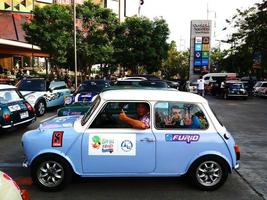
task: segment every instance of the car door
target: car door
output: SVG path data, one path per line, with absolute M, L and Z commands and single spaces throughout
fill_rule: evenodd
M 118 102 L 107 102 L 103 107 L 84 134 L 82 141 L 82 160 L 83 170 L 85 174 L 95 174 L 95 173 L 108 175 L 127 173 L 150 173 L 154 171 L 155 167 L 155 156 L 156 142 L 155 137 L 150 128 L 144 130 L 134 129 L 123 125 L 118 118 L 119 113 L 117 111 L 115 107 L 121 103 Z M 128 113 L 126 114 L 130 116 L 132 114 Z M 110 114 L 113 116 L 106 116 Z
M 52 106 L 56 106 L 63 105 L 64 103 L 64 97 L 69 95 L 70 94 L 70 90 L 66 87 L 66 85 L 64 81 L 59 81 L 57 82 L 51 82 L 50 87 L 49 85 L 50 91 L 47 92 L 51 95 L 50 104 Z
M 191 161 L 202 152 L 210 148 L 214 139 L 218 137 L 213 127 L 209 126 L 204 114 L 197 104 L 178 102 L 167 102 L 158 102 L 155 104 L 154 121 L 153 129 L 157 142 L 156 158 L 157 162 L 157 167 L 155 173 L 168 174 L 184 174 Z M 192 121 L 189 123 L 188 117 L 191 117 Z

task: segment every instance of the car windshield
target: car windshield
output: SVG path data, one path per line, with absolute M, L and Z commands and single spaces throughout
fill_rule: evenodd
M 16 90 L 0 90 L 0 103 L 3 104 L 4 104 L 17 101 L 22 100 L 23 100 L 22 98 Z
M 165 82 L 161 81 L 142 81 L 138 84 L 141 86 L 146 87 L 161 88 L 167 88 L 168 86 L 169 85 Z
M 262 83 L 263 82 L 257 82 L 254 87 L 259 87 Z
M 87 92 L 91 92 L 100 93 L 103 89 L 103 88 L 108 86 L 108 83 L 104 81 L 86 81 L 88 82 L 84 82 L 81 84 L 80 85 L 77 91 L 77 93 Z
M 125 80 L 127 81 L 124 80 L 122 81 L 118 81 L 117 84 L 119 86 L 139 86 L 139 82 L 141 81 Z
M 41 79 L 34 79 L 32 80 L 21 80 L 18 85 L 18 89 L 21 91 L 46 91 L 46 85 L 45 80 Z
M 101 99 L 99 95 L 97 95 L 97 96 L 93 102 L 92 101 L 92 106 L 90 108 L 83 117 L 81 121 L 81 125 L 84 126 L 94 112 L 98 106 L 100 102 Z
M 244 85 L 239 83 L 235 83 L 237 84 L 231 84 L 230 83 L 229 88 L 235 90 L 243 89 L 244 87 Z
M 52 89 L 57 88 L 61 88 L 66 86 L 66 85 L 64 81 L 52 81 L 50 84 L 49 88 Z

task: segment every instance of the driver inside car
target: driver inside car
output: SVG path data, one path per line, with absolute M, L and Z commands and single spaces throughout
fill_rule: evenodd
M 134 128 L 141 129 L 146 129 L 150 127 L 150 120 L 149 105 L 146 103 L 137 103 L 136 108 L 136 110 L 138 117 L 137 119 L 132 118 L 127 116 L 123 109 L 122 110 L 119 115 L 119 119 L 124 122 L 130 125 Z

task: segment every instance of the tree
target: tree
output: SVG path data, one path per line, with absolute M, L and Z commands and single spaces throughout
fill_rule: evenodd
M 74 43 L 73 37 L 74 33 L 73 28 L 73 7 L 54 4 L 40 8 L 37 7 L 34 11 L 34 17 L 31 23 L 24 24 L 24 29 L 26 33 L 26 37 L 27 41 L 40 46 L 42 50 L 50 54 L 50 57 L 53 64 L 62 67 L 69 67 L 74 70 Z M 114 38 L 114 34 L 118 21 L 115 14 L 110 9 L 102 8 L 98 5 L 93 4 L 91 1 L 86 1 L 81 5 L 77 5 L 77 21 L 80 25 L 77 24 L 77 49 L 78 65 L 82 71 L 86 72 L 89 76 L 92 64 L 105 64 L 114 62 L 113 59 L 113 51 L 112 41 Z
M 169 31 L 168 26 L 164 19 L 156 19 L 152 21 L 147 18 L 143 17 L 138 17 L 134 17 L 126 18 L 125 22 L 121 23 L 116 32 L 116 38 L 114 42 L 115 52 L 115 56 L 118 64 L 120 64 L 127 69 L 131 69 L 133 73 L 138 73 L 138 66 L 143 66 L 149 74 L 158 70 L 160 67 L 162 59 L 167 58 L 168 45 L 166 41 L 168 39 Z
M 164 75 L 166 79 L 170 79 L 173 77 L 178 75 L 179 73 L 180 78 L 184 80 L 188 79 L 189 69 L 189 51 L 185 51 L 181 52 L 177 51 L 176 43 L 173 41 L 172 41 L 169 49 L 167 58 L 164 61 L 163 59 L 161 70 L 162 74 Z
M 227 42 L 231 44 L 231 48 L 228 53 L 229 55 L 225 60 L 226 63 L 231 64 L 235 68 L 236 72 L 243 73 L 249 73 L 252 69 L 253 60 L 253 56 L 255 52 L 262 52 L 262 53 L 266 52 L 267 42 L 267 33 L 266 35 L 267 29 L 267 2 L 263 1 L 262 3 L 255 4 L 255 6 L 249 8 L 243 11 L 237 9 L 237 14 L 233 16 L 230 20 L 228 18 L 227 22 L 229 25 L 229 27 L 233 27 L 237 29 L 230 37 Z M 267 67 L 267 55 L 265 55 L 262 64 L 262 73 Z
M 80 20 L 81 18 L 82 26 L 79 32 L 77 44 L 78 48 L 78 55 L 80 60 L 80 64 L 86 72 L 86 74 L 90 74 L 91 66 L 94 64 L 102 64 L 105 69 L 108 64 L 114 63 L 113 55 L 114 51 L 112 43 L 115 37 L 115 30 L 118 25 L 118 20 L 115 14 L 109 9 L 103 8 L 98 5 L 93 4 L 91 1 L 86 1 L 83 5 L 77 6 L 77 15 Z
M 49 53 L 51 62 L 56 65 L 61 66 L 66 65 L 67 61 L 67 52 L 71 47 L 73 43 L 72 26 L 72 18 L 70 7 L 54 4 L 51 6 L 46 6 L 42 8 L 37 7 L 33 12 L 34 17 L 30 23 L 26 23 L 23 25 L 26 35 L 26 40 L 31 43 L 37 45 L 41 47 L 42 51 Z

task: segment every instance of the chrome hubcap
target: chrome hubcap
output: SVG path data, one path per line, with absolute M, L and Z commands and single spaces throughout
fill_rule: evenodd
M 45 106 L 43 102 L 40 102 L 39 105 L 38 110 L 41 115 L 44 114 L 45 110 Z
M 221 179 L 222 177 L 222 169 L 220 165 L 217 162 L 213 161 L 207 161 L 200 164 L 197 169 L 196 174 L 198 182 L 204 186 L 213 186 L 217 184 Z
M 47 187 L 53 187 L 57 186 L 63 181 L 64 175 L 64 170 L 62 166 L 58 162 L 54 161 L 46 161 L 41 164 L 39 170 L 37 171 L 37 175 L 39 182 L 43 185 Z

